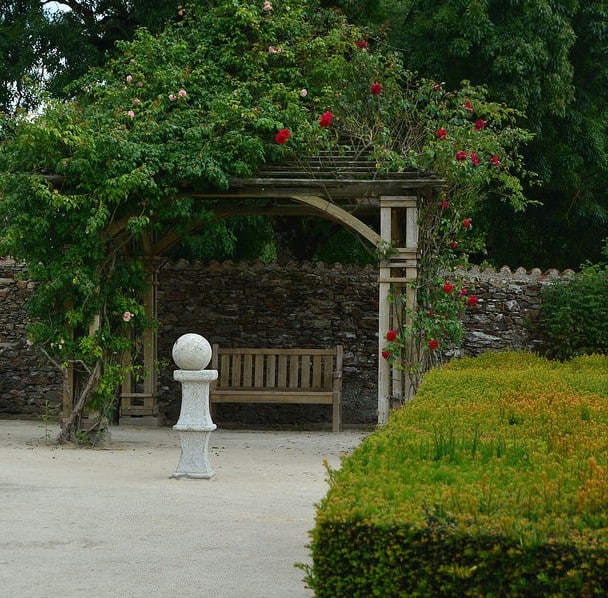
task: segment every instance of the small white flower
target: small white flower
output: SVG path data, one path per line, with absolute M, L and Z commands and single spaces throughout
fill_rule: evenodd
M 133 315 L 130 311 L 125 311 L 122 317 L 123 321 L 128 322 L 132 319 Z
M 267 0 L 264 2 L 263 9 L 264 11 L 268 12 L 272 10 L 272 6 L 270 2 Z
M 127 75 L 126 77 L 126 81 L 127 83 L 131 83 L 133 79 L 131 75 Z
M 308 94 L 307 89 L 303 88 L 304 89 L 301 89 L 299 93 L 300 97 L 305 98 L 307 95 Z
M 186 90 L 182 89 L 181 88 L 178 92 L 178 96 L 181 98 L 182 98 L 186 97 L 187 93 Z
M 175 95 L 171 93 L 171 94 L 168 95 L 169 100 L 171 101 L 175 101 L 177 99 L 177 95 L 176 97 Z

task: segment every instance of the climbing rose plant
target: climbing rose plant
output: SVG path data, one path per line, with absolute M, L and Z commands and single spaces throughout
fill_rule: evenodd
M 440 353 L 449 338 L 456 339 L 454 317 L 467 297 L 452 293 L 441 296 L 439 278 L 481 242 L 471 226 L 478 202 L 503 200 L 520 209 L 526 204 L 517 175 L 521 170 L 517 148 L 528 136 L 514 125 L 515 111 L 487 101 L 483 90 L 467 86 L 446 92 L 440 84 L 419 79 L 404 70 L 396 57 L 368 39 L 365 31 L 348 23 L 338 11 L 325 9 L 315 0 L 276 2 L 220 0 L 179 9 L 179 19 L 155 37 L 141 29 L 132 42 L 119 44 L 123 55 L 71 85 L 71 102 L 48 101 L 40 115 L 23 114 L 3 124 L 0 148 L 0 250 L 26 262 L 38 288 L 30 304 L 30 340 L 61 367 L 75 363 L 88 373 L 74 414 L 93 407 L 106 416 L 114 409 L 118 386 L 128 371 L 137 374 L 136 365 L 125 361 L 127 354 L 136 355 L 138 332 L 157 325 L 145 310 L 141 299 L 151 276 L 150 263 L 155 240 L 174 230 L 186 237 L 193 223 L 205 229 L 205 237 L 218 244 L 235 243 L 221 222 L 213 217 L 210 203 L 196 198 L 198 192 L 227 188 L 232 176 L 250 177 L 262 163 L 346 148 L 371 156 L 379 173 L 415 169 L 435 172 L 446 181 L 440 198 L 420 196 L 421 266 L 416 289 L 420 299 L 409 330 L 401 322 L 390 336 L 386 358 L 403 369 L 412 368 L 405 351 L 405 338 L 414 339 L 427 352 Z M 62 431 L 62 439 L 70 438 L 72 421 Z

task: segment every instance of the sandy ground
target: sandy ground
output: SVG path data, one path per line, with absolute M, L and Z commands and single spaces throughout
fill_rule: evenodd
M 13 598 L 42 597 L 128 597 L 298 598 L 313 596 L 302 580 L 304 573 L 293 565 L 297 562 L 309 562 L 308 531 L 314 526 L 314 505 L 327 493 L 324 459 L 335 467 L 363 438 L 366 432 L 282 432 L 217 430 L 211 434 L 209 446 L 210 463 L 217 475 L 211 480 L 172 479 L 180 457 L 179 436 L 171 429 L 112 427 L 110 444 L 100 450 L 56 446 L 45 440 L 56 436 L 57 429 L 38 422 L 0 421 L 0 596 Z

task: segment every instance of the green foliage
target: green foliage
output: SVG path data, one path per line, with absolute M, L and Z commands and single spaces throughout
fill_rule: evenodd
M 588 264 L 583 266 L 580 272 L 564 278 L 545 287 L 539 317 L 539 326 L 544 338 L 548 354 L 559 359 L 570 358 L 576 355 L 598 353 L 608 354 L 608 265 L 594 265 Z
M 115 53 L 115 41 L 130 39 L 138 27 L 145 27 L 151 31 L 159 31 L 169 18 L 178 18 L 178 4 L 164 0 L 132 0 L 128 2 L 121 0 L 71 0 L 66 3 L 55 3 L 38 0 L 11 0 L 0 3 L 0 111 L 12 114 L 18 110 L 35 108 L 44 102 L 42 89 L 56 97 L 66 97 L 65 86 L 85 74 L 90 67 L 100 66 Z
M 387 427 L 368 436 L 338 470 L 329 470 L 330 490 L 318 508 L 311 546 L 313 561 L 306 579 L 317 596 L 389 596 L 600 595 L 606 585 L 608 468 L 608 451 L 605 440 L 608 429 L 608 360 L 598 355 L 561 363 L 522 353 L 487 353 L 478 358 L 457 359 L 427 375 L 414 400 L 392 415 Z
M 486 87 L 490 98 L 518 109 L 524 115 L 521 122 L 536 135 L 523 151 L 529 168 L 538 173 L 542 186 L 524 186 L 528 199 L 544 204 L 523 216 L 498 203 L 480 204 L 473 216 L 487 239 L 487 251 L 478 255 L 477 259 L 489 258 L 499 267 L 506 264 L 511 266 L 573 268 L 585 260 L 599 258 L 601 241 L 608 233 L 608 204 L 606 200 L 605 181 L 608 175 L 607 115 L 608 111 L 608 68 L 605 60 L 608 23 L 608 1 L 582 2 L 578 0 L 514 2 L 442 0 L 430 3 L 406 1 L 384 0 L 373 18 L 375 30 L 388 30 L 388 42 L 399 51 L 405 66 L 425 77 L 445 81 L 447 89 L 454 89 L 463 79 Z M 382 45 L 382 35 L 374 37 Z

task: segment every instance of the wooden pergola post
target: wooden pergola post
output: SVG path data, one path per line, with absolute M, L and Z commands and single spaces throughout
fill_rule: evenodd
M 121 388 L 120 399 L 120 422 L 125 423 L 131 422 L 146 425 L 162 425 L 159 415 L 157 396 L 157 371 L 156 367 L 157 349 L 157 332 L 153 329 L 145 328 L 142 334 L 142 360 L 141 364 L 143 379 L 138 383 L 130 371 L 127 371 Z M 148 279 L 143 301 L 146 319 L 155 320 L 157 312 L 157 278 L 152 259 L 147 259 Z M 125 363 L 131 363 L 132 355 L 125 355 Z
M 392 400 L 402 401 L 412 397 L 413 389 L 409 377 L 396 367 L 380 356 L 386 342 L 386 334 L 389 329 L 394 329 L 408 325 L 411 319 L 410 315 L 415 307 L 416 293 L 412 285 L 417 276 L 417 249 L 418 235 L 417 212 L 417 198 L 410 196 L 380 196 L 380 224 L 382 240 L 390 244 L 386 257 L 380 260 L 379 277 L 378 379 L 378 424 L 383 426 L 387 423 Z M 405 295 L 404 301 L 395 300 Z M 411 352 L 411 348 L 405 349 Z

